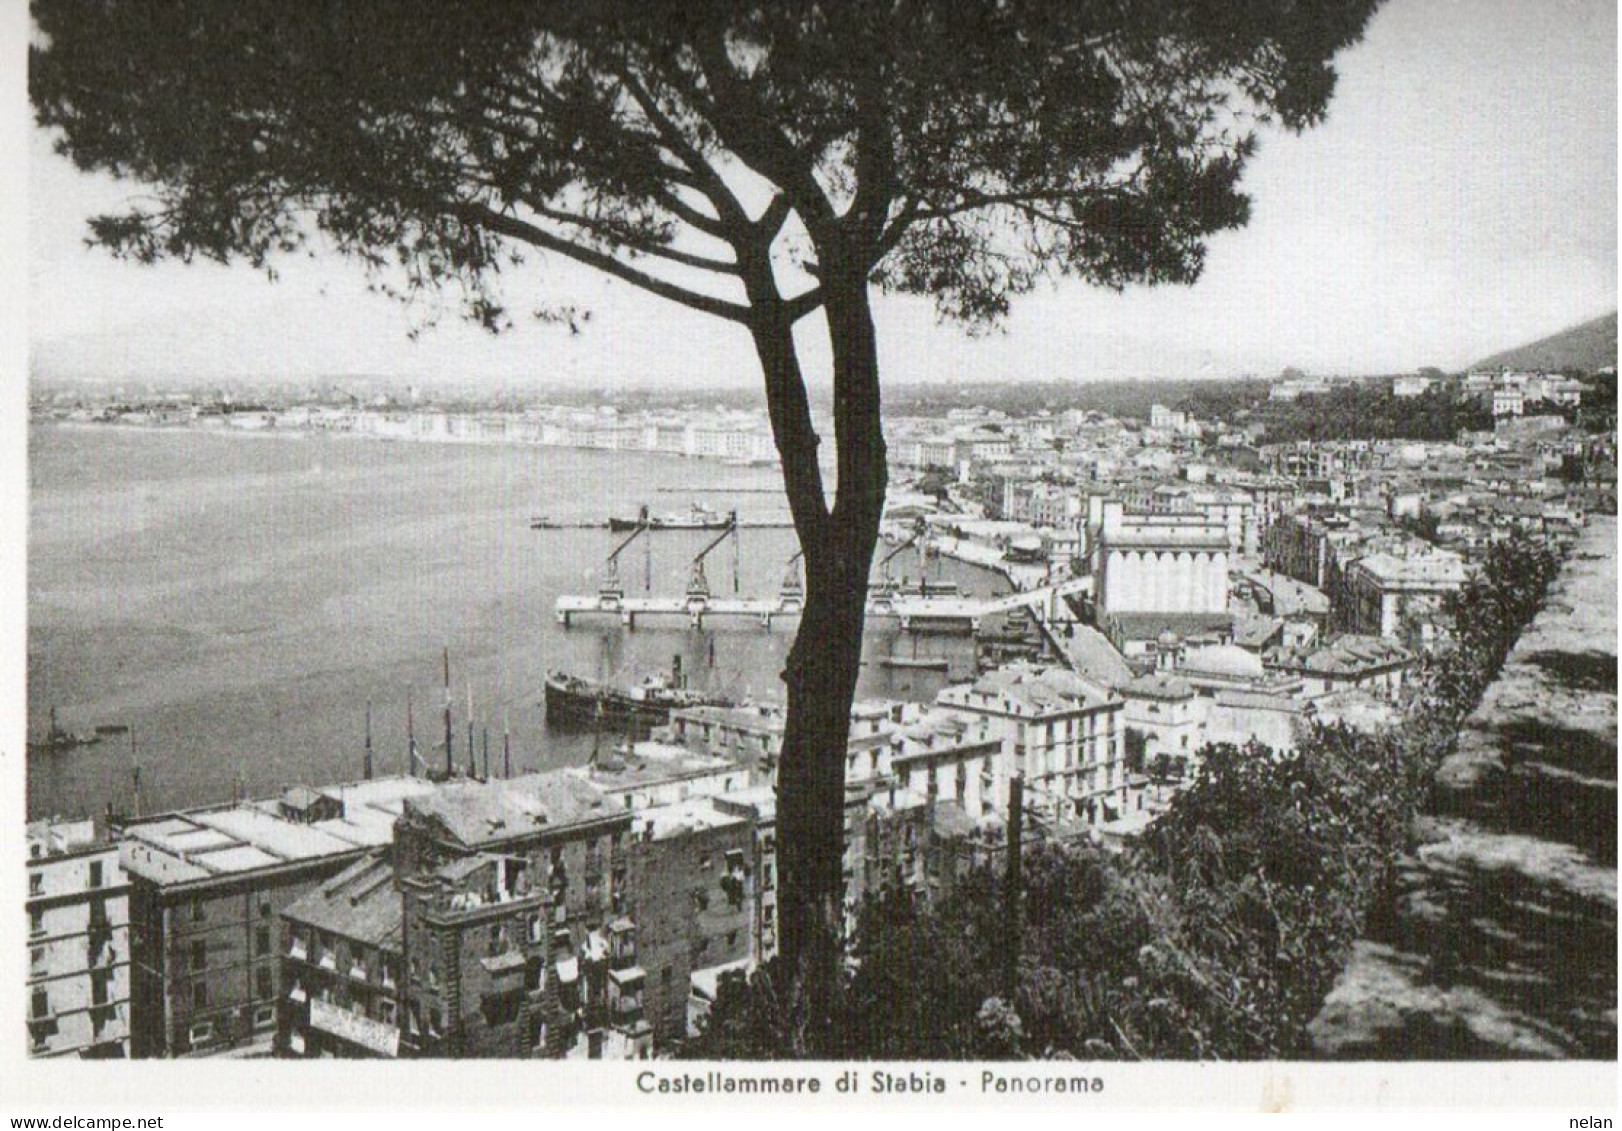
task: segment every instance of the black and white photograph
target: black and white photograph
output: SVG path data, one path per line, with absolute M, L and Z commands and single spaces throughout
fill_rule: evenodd
M 1591 0 L 7 0 L 8 329 L 4 365 L 0 756 L 26 926 L 7 933 L 4 1116 L 334 1108 L 758 1104 L 765 1110 L 1303 1110 L 1549 1111 L 1563 1127 L 1611 1127 L 1617 1098 L 1617 4 Z

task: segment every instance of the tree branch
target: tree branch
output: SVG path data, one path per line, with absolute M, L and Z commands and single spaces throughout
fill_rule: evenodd
M 783 302 L 785 314 L 791 325 L 822 307 L 823 302 L 823 293 L 821 287 L 814 287 Z
M 463 221 L 484 227 L 497 233 L 567 257 L 629 283 L 649 293 L 695 310 L 741 324 L 748 324 L 750 307 L 686 289 L 631 267 L 609 254 L 574 243 L 516 217 L 473 202 L 452 202 L 435 205 L 437 209 Z
M 815 178 L 810 163 L 770 121 L 769 116 L 742 79 L 734 71 L 725 46 L 724 29 L 716 27 L 713 34 L 695 36 L 694 46 L 700 69 L 711 96 L 711 121 L 725 144 L 750 167 L 786 192 L 794 208 L 809 227 L 823 227 L 835 221 L 832 205 Z
M 724 231 L 715 233 L 727 239 L 727 233 L 748 227 L 748 215 L 727 184 L 698 148 L 660 107 L 650 90 L 633 72 L 628 63 L 622 61 L 615 70 L 624 88 L 659 135 L 662 144 L 684 165 L 689 169 L 698 182 L 691 186 L 704 195 L 715 209 Z
M 610 242 L 622 245 L 630 251 L 717 274 L 738 275 L 741 270 L 735 261 L 727 261 L 682 251 L 643 237 L 616 224 L 530 202 L 525 199 L 524 206 L 544 218 L 578 227 Z

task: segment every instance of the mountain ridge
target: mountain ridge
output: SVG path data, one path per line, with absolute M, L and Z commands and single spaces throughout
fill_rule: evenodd
M 1609 314 L 1569 327 L 1549 336 L 1493 354 L 1475 363 L 1470 369 L 1498 369 L 1557 370 L 1570 368 L 1592 373 L 1603 368 L 1616 366 L 1618 353 L 1617 337 L 1618 313 L 1614 311 Z

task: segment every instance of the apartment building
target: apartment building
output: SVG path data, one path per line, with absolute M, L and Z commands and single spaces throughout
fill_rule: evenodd
M 393 777 L 316 789 L 296 787 L 276 798 L 169 814 L 126 827 L 119 861 L 129 879 L 130 1052 L 133 1057 L 168 1057 L 270 1051 L 277 1024 L 277 1006 L 283 992 L 278 938 L 283 911 L 365 855 L 387 846 L 405 800 L 434 791 L 435 785 L 419 778 Z
M 105 822 L 95 819 L 37 821 L 26 825 L 28 945 L 29 961 L 26 993 L 29 1053 L 36 1057 L 123 1058 L 128 1052 L 129 1000 L 128 885 L 119 863 L 118 849 Z
M 937 697 L 938 705 L 989 719 L 1000 734 L 1002 748 L 991 783 L 992 806 L 999 812 L 1007 808 L 1009 778 L 1022 773 L 1030 794 L 1049 798 L 1061 816 L 1078 816 L 1095 823 L 1106 818 L 1105 804 L 1124 805 L 1128 783 L 1125 763 L 1123 699 L 1067 670 L 1015 663 L 988 673 L 973 683 L 944 688 Z

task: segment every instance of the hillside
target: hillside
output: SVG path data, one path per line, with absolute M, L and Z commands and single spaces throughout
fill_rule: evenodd
M 1570 328 L 1535 342 L 1498 353 L 1476 363 L 1471 369 L 1513 369 L 1552 370 L 1572 368 L 1590 372 L 1603 368 L 1616 366 L 1618 355 L 1617 337 L 1618 315 L 1614 313 Z

